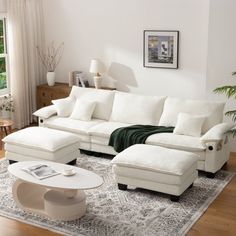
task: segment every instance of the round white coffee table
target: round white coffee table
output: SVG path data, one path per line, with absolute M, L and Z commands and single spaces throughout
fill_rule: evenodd
M 18 207 L 22 208 L 22 209 L 58 220 L 73 220 L 82 217 L 86 211 L 86 196 L 83 190 L 96 188 L 103 184 L 103 179 L 93 172 L 73 166 L 71 167 L 75 170 L 76 174 L 71 176 L 58 175 L 40 180 L 22 170 L 22 168 L 33 166 L 39 164 L 45 164 L 51 167 L 55 170 L 62 173 L 66 165 L 58 163 L 43 161 L 24 161 L 9 165 L 8 171 L 17 178 L 12 188 L 13 197 Z

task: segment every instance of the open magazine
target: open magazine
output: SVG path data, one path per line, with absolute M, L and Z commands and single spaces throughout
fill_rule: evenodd
M 45 164 L 36 164 L 38 165 L 34 165 L 29 167 L 22 168 L 22 170 L 26 172 L 39 179 L 42 179 L 54 176 L 60 174 L 60 172 L 55 171 L 53 168 Z

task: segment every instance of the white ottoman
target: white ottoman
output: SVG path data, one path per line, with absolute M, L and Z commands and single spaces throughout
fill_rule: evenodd
M 6 136 L 3 140 L 5 144 L 5 151 L 6 149 L 5 157 L 11 162 L 33 160 L 45 160 L 57 162 L 62 163 L 66 163 L 75 164 L 76 160 L 79 155 L 79 140 L 78 136 L 67 132 L 47 128 L 39 127 L 30 127 L 16 132 Z
M 170 194 L 172 201 L 178 201 L 180 196 L 188 187 L 192 187 L 194 180 L 198 177 L 197 166 L 197 155 L 189 152 L 180 151 L 161 147 L 143 144 L 137 144 L 126 149 L 114 157 L 112 162 L 116 180 L 118 184 L 118 188 L 122 190 L 126 190 L 128 184 L 133 186 Z

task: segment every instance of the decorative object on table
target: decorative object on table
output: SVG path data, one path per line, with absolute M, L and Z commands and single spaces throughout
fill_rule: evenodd
M 149 30 L 145 30 L 144 32 L 144 36 L 143 63 L 144 67 L 161 68 L 170 68 L 177 69 L 178 67 L 178 53 L 179 35 L 179 31 L 167 31 Z
M 185 235 L 206 210 L 209 206 L 231 180 L 235 173 L 224 171 L 219 171 L 214 179 L 206 178 L 204 174 L 200 173 L 198 178 L 192 188 L 185 192 L 179 203 L 172 203 L 165 194 L 159 193 L 142 189 L 129 189 L 129 191 L 118 191 L 109 158 L 105 158 L 81 155 L 77 162 L 79 167 L 92 171 L 103 177 L 105 183 L 100 187 L 86 191 L 88 204 L 86 214 L 78 220 L 61 222 L 29 213 L 16 206 L 12 196 L 12 185 L 16 179 L 7 171 L 7 161 L 3 159 L 0 162 L 0 214 L 9 218 L 40 227 L 65 235 L 82 235 L 143 235 L 147 236 L 160 235 Z M 66 177 L 70 180 L 77 176 Z
M 226 95 L 228 99 L 233 98 L 236 100 L 236 85 L 227 85 L 225 86 L 219 87 L 215 89 L 214 90 L 215 93 L 222 93 Z M 231 118 L 234 123 L 236 122 L 236 110 L 230 110 L 225 113 L 225 115 Z M 236 125 L 235 123 L 235 127 L 231 129 L 226 132 L 234 137 L 236 137 Z M 236 76 L 236 72 L 232 72 L 233 77 L 235 74 Z
M 76 86 L 83 87 L 89 87 L 89 83 L 87 79 L 86 78 L 85 74 L 81 71 L 74 71 L 73 73 L 73 77 L 74 83 Z
M 93 59 L 91 60 L 90 69 L 90 73 L 94 73 L 95 74 L 94 77 L 94 84 L 96 89 L 100 89 L 102 86 L 102 78 L 100 73 L 106 72 L 105 71 L 105 65 L 98 59 Z
M 10 118 L 12 112 L 13 114 L 14 110 L 14 106 L 13 97 L 12 98 L 11 94 L 10 94 L 3 96 L 0 100 L 0 105 L 1 117 L 2 119 L 6 119 Z
M 46 51 L 45 52 L 37 46 L 37 51 L 40 59 L 44 67 L 46 68 L 47 72 L 47 82 L 49 86 L 54 86 L 55 82 L 55 71 L 61 59 L 63 53 L 64 47 L 64 42 L 63 42 L 57 46 L 54 45 L 54 42 L 53 42 L 49 44 Z
M 72 87 L 74 84 L 73 72 L 69 72 L 68 81 L 69 87 Z

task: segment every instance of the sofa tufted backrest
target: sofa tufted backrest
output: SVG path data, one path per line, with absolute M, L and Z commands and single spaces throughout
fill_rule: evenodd
M 181 112 L 186 113 L 188 113 L 192 115 L 196 115 L 205 116 L 206 118 L 202 128 L 202 132 L 204 133 L 206 132 L 215 125 L 222 122 L 223 118 L 223 112 L 225 104 L 225 103 L 218 102 L 214 102 L 195 100 L 183 99 L 168 97 L 165 102 L 164 107 L 164 109 L 160 119 L 159 125 L 168 126 L 175 126 L 177 121 L 178 114 Z
M 139 95 L 130 93 L 120 92 L 116 91 L 113 106 L 112 112 L 110 120 L 123 123 L 135 124 L 154 125 L 158 124 L 163 108 L 165 97 L 149 96 Z
M 114 91 L 98 89 L 89 88 L 85 88 L 76 86 L 73 86 L 71 92 L 69 96 L 75 99 L 83 99 L 91 102 L 95 101 L 96 103 L 95 109 L 92 116 L 94 118 L 106 120 L 109 120 L 111 113 L 113 104 L 114 96 Z

